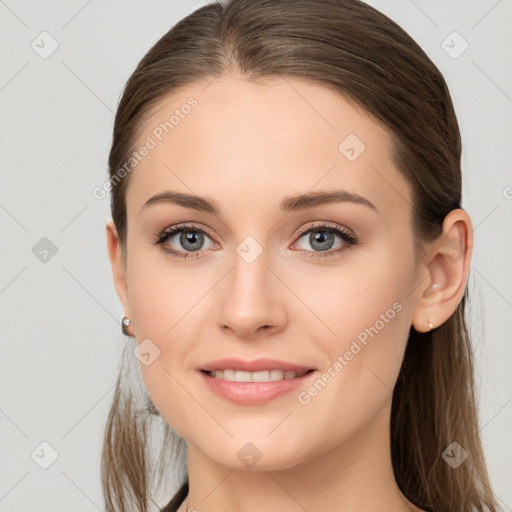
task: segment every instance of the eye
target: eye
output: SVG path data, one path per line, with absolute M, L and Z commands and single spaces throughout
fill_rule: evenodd
M 318 224 L 311 223 L 302 227 L 299 231 L 300 239 L 292 245 L 296 245 L 304 238 L 309 248 L 299 248 L 300 252 L 304 252 L 309 257 L 316 257 L 321 258 L 330 257 L 357 244 L 359 240 L 352 232 L 340 225 Z M 218 246 L 204 230 L 192 224 L 179 224 L 165 229 L 158 237 L 155 244 L 160 246 L 165 253 L 183 259 L 198 259 L 202 250 Z M 332 249 L 336 242 L 336 236 L 338 240 L 337 248 Z
M 358 243 L 358 238 L 349 230 L 337 224 L 333 225 L 323 224 L 306 224 L 298 233 L 302 235 L 299 240 L 305 239 L 306 243 L 310 248 L 301 249 L 301 251 L 305 251 L 308 257 L 317 257 L 321 258 L 330 257 Z M 339 239 L 337 248 L 331 250 L 336 243 L 336 237 Z
M 197 259 L 200 255 L 201 249 L 210 249 L 212 245 L 216 245 L 204 230 L 189 224 L 179 224 L 168 228 L 161 234 L 155 243 L 160 246 L 165 253 L 170 254 L 179 258 L 188 259 Z M 204 246 L 206 240 L 210 240 L 210 245 Z M 178 245 L 178 249 L 174 248 Z

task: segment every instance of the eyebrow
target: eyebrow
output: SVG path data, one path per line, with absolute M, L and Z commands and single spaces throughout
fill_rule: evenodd
M 283 199 L 280 206 L 279 213 L 285 213 L 303 210 L 318 206 L 343 202 L 348 202 L 361 205 L 366 206 L 378 212 L 377 208 L 372 202 L 356 193 L 340 190 L 335 190 L 331 191 L 326 191 L 310 192 L 303 194 L 288 196 Z M 199 211 L 221 216 L 221 211 L 218 205 L 213 199 L 185 193 L 170 191 L 166 191 L 157 194 L 149 198 L 143 206 L 141 211 L 155 204 L 168 203 L 174 204 Z

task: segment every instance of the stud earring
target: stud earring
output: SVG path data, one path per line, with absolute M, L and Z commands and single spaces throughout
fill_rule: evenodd
M 428 318 L 429 327 L 431 331 L 434 327 L 434 326 L 431 320 L 429 319 Z
M 123 335 L 130 336 L 129 331 L 128 333 L 128 328 L 131 324 L 131 319 L 125 316 L 124 316 L 121 323 Z

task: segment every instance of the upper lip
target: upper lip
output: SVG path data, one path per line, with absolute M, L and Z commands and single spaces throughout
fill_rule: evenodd
M 309 367 L 273 359 L 265 358 L 249 361 L 236 358 L 225 358 L 206 363 L 199 368 L 199 370 L 209 371 L 231 369 L 252 372 L 276 369 L 287 371 L 303 372 L 312 369 Z

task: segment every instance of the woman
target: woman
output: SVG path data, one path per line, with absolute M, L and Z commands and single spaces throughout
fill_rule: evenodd
M 475 401 L 471 347 L 464 316 L 473 240 L 471 220 L 461 205 L 461 140 L 452 102 L 444 78 L 419 46 L 393 21 L 359 0 L 232 0 L 203 7 L 179 22 L 150 49 L 129 79 L 117 110 L 109 162 L 113 221 L 107 225 L 107 238 L 115 285 L 124 311 L 122 330 L 130 339 L 107 424 L 102 461 L 103 486 L 107 511 L 150 510 L 158 488 L 178 470 L 183 484 L 164 511 L 411 510 L 446 511 L 497 510 L 482 452 Z M 152 464 L 150 441 L 161 451 L 157 466 Z M 175 458 L 186 442 L 186 468 Z M 143 378 L 135 387 L 126 376 L 139 377 Z

